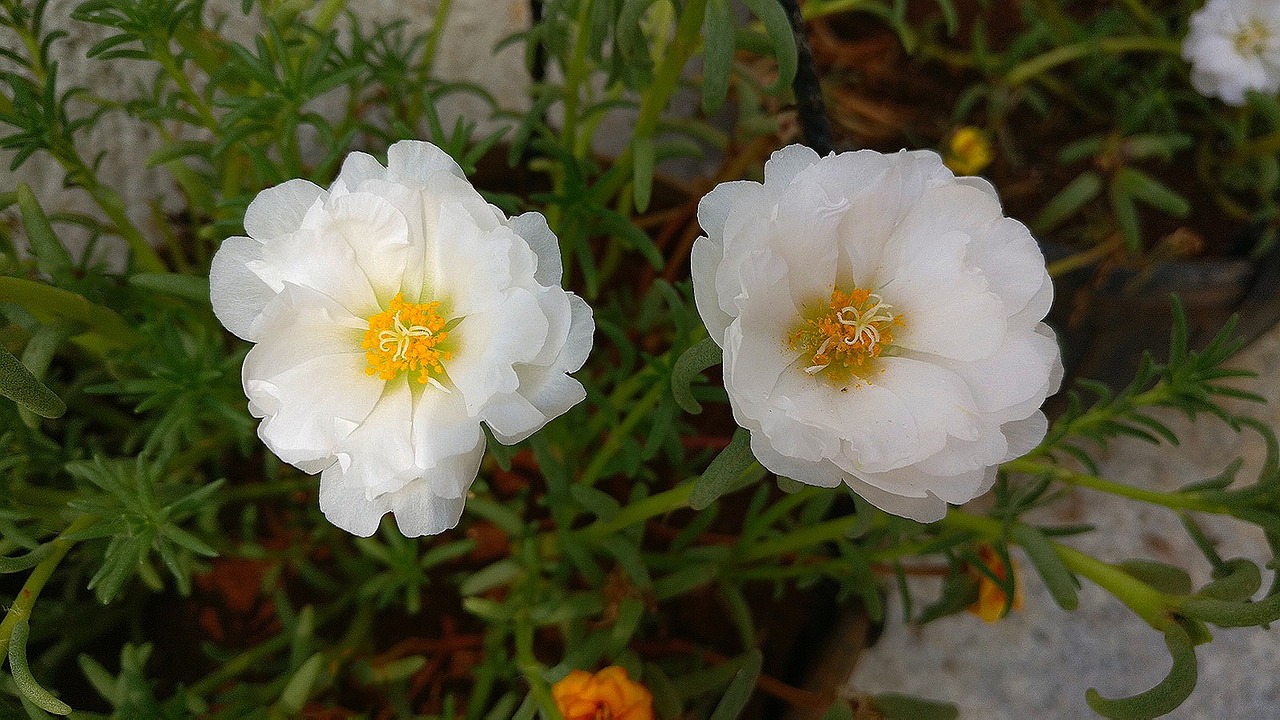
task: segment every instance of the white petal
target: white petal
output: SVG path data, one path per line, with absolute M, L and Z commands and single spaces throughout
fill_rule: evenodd
M 820 157 L 815 151 L 805 145 L 793 144 L 773 152 L 765 165 L 765 186 L 773 191 L 783 188 L 791 183 L 797 174 L 818 162 Z
M 338 302 L 354 315 L 365 318 L 383 309 L 399 289 L 405 269 L 409 247 L 407 222 L 399 211 L 380 197 L 364 193 L 352 193 L 333 199 L 325 207 L 318 207 L 308 215 L 299 231 L 278 238 L 264 248 L 264 261 L 279 273 L 282 279 L 323 293 Z
M 457 391 L 447 392 L 432 385 L 422 390 L 413 411 L 412 445 L 416 467 L 426 470 L 456 466 L 455 457 L 469 454 L 483 438 L 478 419 L 468 413 Z M 443 497 L 459 497 L 470 484 L 471 478 L 465 478 L 465 482 L 456 482 L 453 475 L 446 473 L 441 476 L 445 484 L 433 487 L 433 493 Z
M 1008 442 L 1008 451 L 1002 462 L 1013 460 L 1026 454 L 1038 446 L 1043 440 L 1047 433 L 1048 427 L 1048 420 L 1043 412 L 1037 411 L 1030 416 L 1022 420 L 1007 422 L 1000 427 Z
M 706 235 L 718 243 L 723 243 L 726 231 L 726 221 L 735 210 L 744 200 L 750 202 L 759 198 L 762 194 L 763 187 L 758 183 L 750 181 L 733 181 L 719 184 L 711 191 L 702 197 L 697 207 L 697 218 L 700 226 Z
M 1007 334 L 1003 343 L 987 357 L 967 362 L 939 359 L 938 363 L 957 373 L 972 389 L 978 411 L 985 413 L 997 413 L 1032 399 L 1036 408 L 1045 400 L 1046 381 L 1060 355 L 1055 339 L 1030 330 Z
M 707 237 L 701 237 L 695 241 L 691 251 L 691 274 L 694 284 L 695 303 L 711 338 L 720 346 L 724 347 L 724 331 L 734 319 L 721 307 L 716 290 L 716 273 L 720 270 L 724 257 L 724 249 L 720 243 Z
M 492 395 L 515 392 L 519 385 L 519 379 L 513 366 L 517 363 L 526 363 L 536 356 L 546 339 L 549 324 L 532 294 L 521 288 L 511 288 L 493 309 L 467 314 L 451 333 L 456 349 L 451 360 L 444 362 L 446 373 L 463 395 L 469 415 L 476 415 Z
M 392 509 L 398 529 L 405 537 L 419 537 L 438 534 L 455 527 L 459 521 L 465 504 L 465 497 L 447 498 L 433 495 L 424 487 L 418 487 L 418 483 L 414 483 L 391 496 Z M 482 443 L 470 457 L 457 457 L 451 472 L 459 476 L 468 476 L 474 479 L 484 448 Z M 424 486 L 430 484 L 431 478 L 420 481 Z
M 875 506 L 887 512 L 923 523 L 935 522 L 945 517 L 947 510 L 947 503 L 933 495 L 909 496 L 885 491 L 875 486 L 862 481 L 855 477 L 847 477 L 846 482 L 855 492 Z
M 261 241 L 269 240 L 298 230 L 306 213 L 326 193 L 323 189 L 308 181 L 300 179 L 294 179 L 261 191 L 247 207 L 244 222 L 245 231 L 249 236 Z
M 777 475 L 818 487 L 836 487 L 843 482 L 844 472 L 828 461 L 806 461 L 783 455 L 775 450 L 771 444 L 768 437 L 761 432 L 751 432 L 751 445 L 752 453 L 762 466 Z
M 511 230 L 524 239 L 528 246 L 537 255 L 537 270 L 534 276 L 538 283 L 544 286 L 558 286 L 562 283 L 563 270 L 561 252 L 558 239 L 550 229 L 544 216 L 537 212 L 528 212 L 521 215 L 511 218 L 508 224 Z
M 386 180 L 387 169 L 371 155 L 357 151 L 353 151 L 345 158 L 337 179 L 343 186 L 347 193 L 360 191 L 363 183 L 369 179 Z
M 265 444 L 284 461 L 298 465 L 333 456 L 339 441 L 352 425 L 363 421 L 377 402 L 382 382 L 364 374 L 365 362 L 362 354 L 327 355 L 306 359 L 289 369 L 267 378 L 244 377 L 244 390 L 265 416 L 258 429 L 258 434 Z
M 442 172 L 465 180 L 465 176 L 458 164 L 446 153 L 435 145 L 424 141 L 402 140 L 390 146 L 387 153 L 388 163 L 387 179 L 394 182 L 410 185 L 422 185 L 429 186 Z
M 347 481 L 365 488 L 366 497 L 371 499 L 387 492 L 398 490 L 415 477 L 418 469 L 415 465 L 413 438 L 414 423 L 412 394 L 407 376 L 403 374 L 385 384 L 385 390 L 371 412 L 348 436 L 338 443 L 336 454 Z
M 989 290 L 981 272 L 975 272 L 965 265 L 964 256 L 969 237 L 961 232 L 949 232 L 928 243 L 912 242 L 904 253 L 895 274 L 882 288 L 882 296 L 904 319 L 904 327 L 894 329 L 895 344 L 908 349 L 958 360 L 973 360 L 987 356 L 1002 342 L 1006 331 L 1007 317 L 999 298 Z
M 966 262 L 981 269 L 991 291 L 1000 297 L 1006 313 L 1012 316 L 1026 308 L 1046 283 L 1052 285 L 1045 268 L 1045 260 L 1038 246 L 1025 226 L 1013 219 L 998 217 L 976 233 L 966 248 Z M 1042 319 L 1042 315 L 1034 320 Z
M 460 203 L 444 202 L 439 205 L 435 241 L 428 249 L 429 276 L 434 278 L 431 291 L 436 298 L 450 301 L 449 312 L 456 317 L 490 310 L 502 301 L 503 290 L 513 284 L 511 249 L 513 242 L 523 242 L 507 228 L 502 228 L 503 232 L 486 232 L 478 226 L 470 213 Z
M 246 237 L 232 237 L 224 240 L 212 260 L 210 271 L 210 298 L 216 318 L 232 333 L 245 340 L 256 341 L 258 336 L 255 326 L 267 304 L 276 296 L 276 291 L 254 271 L 254 267 L 262 267 L 263 246 L 259 241 Z

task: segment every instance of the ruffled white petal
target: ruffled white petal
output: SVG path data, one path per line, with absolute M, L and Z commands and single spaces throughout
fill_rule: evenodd
M 247 235 L 260 241 L 266 241 L 298 230 L 305 215 L 326 193 L 323 189 L 306 180 L 294 179 L 260 192 L 246 209 L 244 224 Z
M 249 237 L 232 237 L 224 240 L 212 260 L 210 271 L 210 299 L 215 315 L 226 328 L 238 337 L 252 342 L 259 338 L 255 327 L 266 306 L 278 293 L 259 273 L 263 268 L 263 244 Z

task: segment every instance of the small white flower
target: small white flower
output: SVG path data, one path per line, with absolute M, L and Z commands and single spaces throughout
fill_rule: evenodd
M 921 521 L 941 519 L 949 502 L 962 503 L 988 490 L 998 464 L 1027 452 L 1043 438 L 1048 424 L 1039 407 L 1061 380 L 1060 356 L 1052 331 L 1041 322 L 1052 301 L 1052 286 L 1036 243 L 1023 225 L 1003 216 L 995 190 L 981 178 L 955 178 L 936 153 L 924 151 L 887 155 L 865 150 L 820 158 L 812 150 L 794 145 L 776 152 L 765 166 L 765 182 L 723 183 L 701 201 L 697 215 L 706 234 L 693 247 L 692 270 L 697 305 L 711 336 L 724 350 L 723 378 L 737 423 L 750 431 L 753 454 L 770 471 L 808 484 L 831 487 L 844 483 L 881 509 Z
M 1244 105 L 1246 91 L 1273 93 L 1280 91 L 1280 3 L 1275 0 L 1210 0 L 1190 18 L 1190 30 L 1183 43 L 1181 56 L 1192 64 L 1191 81 L 1196 90 L 1207 96 L 1214 96 L 1233 106 Z
M 594 324 L 589 306 L 560 287 L 562 271 L 558 242 L 540 213 L 528 213 L 509 219 L 482 199 L 450 157 L 428 142 L 401 141 L 388 148 L 388 168 L 365 153 L 351 152 L 329 191 L 304 180 L 292 180 L 261 192 L 248 207 L 244 222 L 248 237 L 228 238 L 214 257 L 210 274 L 212 303 L 217 317 L 232 333 L 255 344 L 244 361 L 242 377 L 252 415 L 263 418 L 258 435 L 277 456 L 309 473 L 321 472 L 319 504 L 331 523 L 357 535 L 370 536 L 389 511 L 407 537 L 438 533 L 456 525 L 485 448 L 482 420 L 503 443 L 519 442 L 586 397 L 581 384 L 566 375 L 582 366 L 591 347 Z

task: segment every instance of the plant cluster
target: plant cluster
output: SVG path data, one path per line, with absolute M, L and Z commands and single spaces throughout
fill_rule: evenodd
M 1204 525 L 1221 519 L 1256 524 L 1280 554 L 1280 451 L 1270 428 L 1230 411 L 1224 399 L 1258 399 L 1231 386 L 1232 327 L 1202 350 L 1190 348 L 1180 311 L 1167 361 L 1147 357 L 1136 379 L 1120 392 L 1084 383 L 1037 447 L 999 467 L 989 510 L 954 509 L 926 525 L 881 511 L 847 486 L 820 488 L 769 473 L 753 456 L 750 432 L 733 426 L 727 394 L 713 371 L 723 354 L 703 327 L 688 270 L 700 195 L 719 182 L 760 176 L 765 157 L 796 134 L 792 82 L 812 71 L 792 31 L 801 9 L 767 0 L 547 0 L 530 29 L 506 41 L 524 47 L 533 82 L 527 109 L 502 108 L 482 87 L 439 80 L 433 68 L 452 2 L 442 0 L 425 35 L 402 23 L 369 27 L 341 1 L 243 0 L 262 31 L 245 44 L 223 32 L 217 9 L 198 0 L 84 0 L 66 23 L 103 30 L 87 61 L 145 64 L 151 80 L 124 100 L 61 84 L 55 52 L 67 35 L 47 11 L 48 1 L 0 0 L 0 142 L 14 167 L 51 162 L 95 205 L 92 213 L 53 212 L 24 184 L 0 196 L 11 222 L 0 226 L 0 395 L 0 590 L 5 606 L 0 642 L 10 672 L 0 681 L 0 708 L 11 715 L 121 718 L 355 716 L 491 719 L 564 717 L 564 697 L 634 704 L 645 690 L 581 672 L 617 665 L 651 693 L 654 717 L 730 719 L 753 707 L 809 706 L 829 718 L 954 716 L 951 706 L 894 695 L 848 698 L 804 690 L 763 652 L 768 618 L 802 615 L 812 592 L 859 606 L 877 623 L 895 591 L 913 623 L 965 611 L 994 583 L 1006 614 L 1018 598 L 1012 553 L 1020 550 L 1063 608 L 1074 609 L 1082 579 L 1111 592 L 1166 639 L 1174 666 L 1161 684 L 1127 699 L 1088 698 L 1107 717 L 1152 717 L 1175 709 L 1195 688 L 1196 649 L 1215 627 L 1263 626 L 1280 618 L 1280 579 L 1255 600 L 1275 559 L 1220 558 Z M 223 242 L 244 232 L 246 209 L 260 191 L 299 177 L 328 188 L 351 149 L 381 157 L 396 140 L 426 138 L 447 153 L 504 216 L 540 211 L 559 240 L 564 282 L 594 308 L 595 349 L 576 377 L 586 397 L 531 437 L 508 446 L 486 429 L 486 452 L 458 528 L 426 538 L 405 538 L 388 517 L 370 537 L 353 537 L 324 520 L 314 478 L 281 461 L 259 443 L 240 382 L 248 345 L 222 329 L 210 304 L 210 265 Z M 997 51 L 978 23 L 961 49 L 956 8 L 938 0 L 942 24 L 914 20 L 905 3 L 812 0 L 802 8 L 810 19 L 850 12 L 878 17 L 920 55 L 965 70 L 976 83 L 953 108 L 955 122 L 984 126 L 1007 163 L 1030 162 L 1019 114 L 1085 113 L 1098 134 L 1071 144 L 1046 165 L 1068 179 L 1032 227 L 1142 248 L 1143 204 L 1176 216 L 1190 211 L 1186 194 L 1157 180 L 1165 161 L 1192 167 L 1222 192 L 1205 194 L 1227 214 L 1275 229 L 1277 102 L 1254 93 L 1236 115 L 1187 90 L 1175 46 L 1189 7 L 1122 2 L 1082 21 L 1049 2 L 1018 3 L 1030 28 Z M 1092 458 L 1109 441 L 1123 436 L 1176 445 L 1178 437 L 1151 411 L 1163 407 L 1216 418 L 1266 439 L 1268 460 L 1256 478 L 1239 478 L 1240 466 L 1171 494 L 1102 478 Z M 1147 560 L 1105 561 L 1072 548 L 1072 536 L 1107 528 L 1041 526 L 1027 515 L 1078 487 L 1170 508 L 1203 550 L 1215 580 L 1196 589 L 1185 570 Z M 87 133 L 110 114 L 153 129 L 162 146 L 140 162 L 163 170 L 181 198 L 181 211 L 143 221 L 84 150 Z M 679 157 L 719 158 L 719 166 L 692 189 L 662 180 L 655 168 Z M 592 151 L 606 117 L 631 117 L 624 151 L 606 160 Z M 492 114 L 447 122 L 444 107 L 453 95 L 477 99 Z M 943 570 L 939 597 L 915 598 L 906 578 Z M 701 111 L 681 118 L 667 109 L 682 92 L 700 98 Z M 1164 58 L 1135 75 L 1122 60 L 1137 51 Z M 111 246 L 128 255 L 121 270 L 103 260 Z M 89 239 L 82 253 L 68 251 L 69 236 Z

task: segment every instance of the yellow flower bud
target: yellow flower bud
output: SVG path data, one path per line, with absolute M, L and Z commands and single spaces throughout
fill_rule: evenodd
M 955 131 L 949 139 L 943 155 L 945 165 L 958 175 L 976 175 L 989 166 L 993 159 L 993 149 L 990 141 L 983 131 L 973 126 L 965 126 Z

